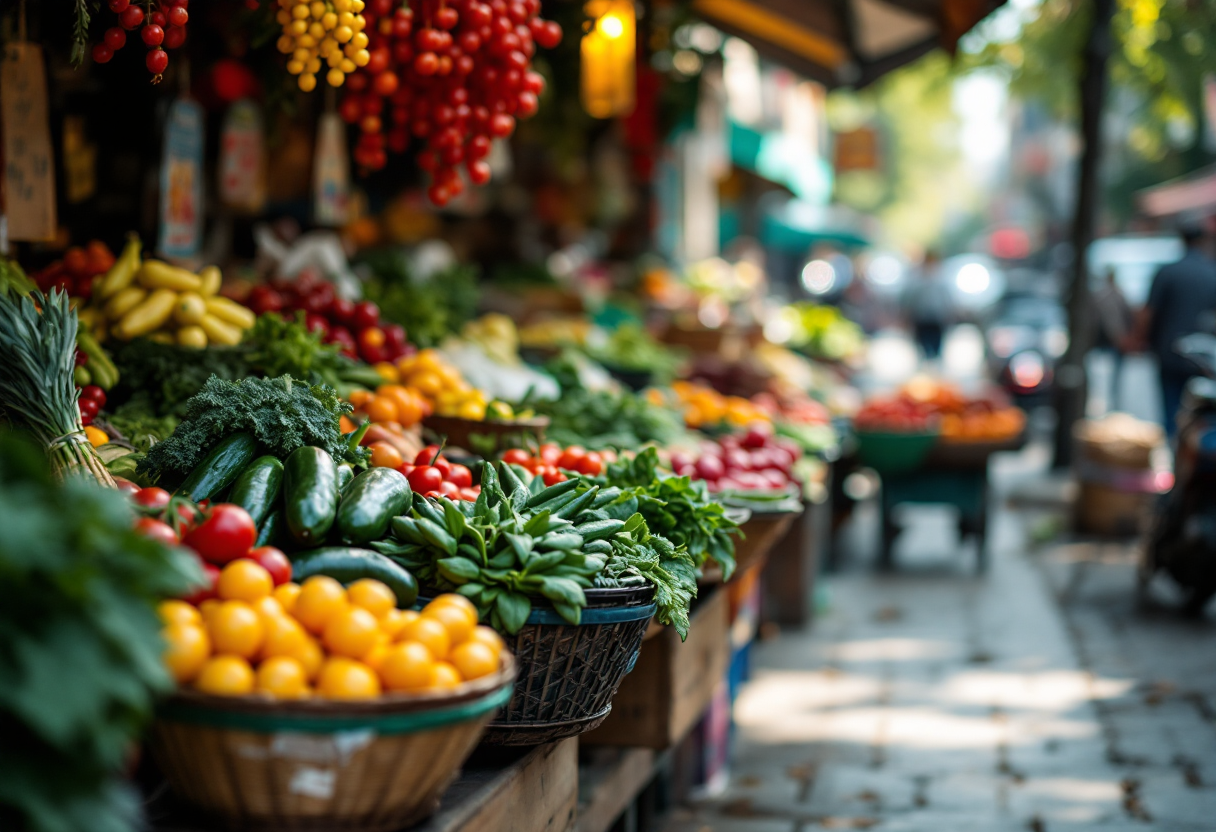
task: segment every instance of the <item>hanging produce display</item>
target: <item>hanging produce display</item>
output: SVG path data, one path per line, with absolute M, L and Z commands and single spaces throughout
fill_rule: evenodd
M 365 170 L 379 170 L 387 164 L 388 153 L 405 154 L 413 137 L 424 141 L 425 148 L 416 154 L 418 165 L 432 176 L 427 197 L 441 207 L 465 190 L 460 165 L 473 185 L 486 185 L 492 176 L 487 157 L 494 139 L 510 137 L 518 120 L 535 115 L 546 82 L 530 65 L 537 46 L 553 49 L 563 36 L 559 24 L 539 18 L 540 0 L 490 0 L 415 0 L 403 5 L 387 0 L 371 0 L 364 12 L 368 20 L 370 59 L 348 79 L 340 113 L 345 122 L 358 125 L 361 133 L 354 152 L 355 162 Z
M 288 72 L 297 77 L 298 87 L 306 93 L 316 88 L 323 60 L 328 67 L 325 77 L 331 87 L 341 87 L 348 75 L 369 62 L 367 20 L 362 13 L 366 4 L 361 0 L 278 0 L 277 22 L 283 29 L 276 45 L 279 51 L 289 57 L 286 65 Z
M 145 63 L 154 85 L 161 81 L 169 63 L 168 50 L 180 48 L 186 41 L 186 25 L 189 19 L 188 0 L 158 0 L 141 4 L 130 0 L 108 0 L 107 5 L 110 11 L 117 16 L 117 25 L 106 29 L 103 40 L 93 46 L 91 53 L 93 60 L 100 64 L 108 63 L 128 42 L 128 32 L 138 32 L 139 38 L 148 50 Z M 86 6 L 80 2 L 78 8 L 76 52 L 77 62 L 83 59 L 83 40 L 89 21 Z

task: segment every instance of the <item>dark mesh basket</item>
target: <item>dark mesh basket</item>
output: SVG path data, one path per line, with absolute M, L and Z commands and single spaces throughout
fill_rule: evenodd
M 605 720 L 611 709 L 611 701 L 623 679 L 636 662 L 644 633 L 655 611 L 654 588 L 648 584 L 644 587 L 586 590 L 587 603 L 578 626 L 571 625 L 550 608 L 534 608 L 526 624 L 514 638 L 506 638 L 514 653 L 519 667 L 514 693 L 509 703 L 489 725 L 481 742 L 494 745 L 537 745 L 592 730 Z

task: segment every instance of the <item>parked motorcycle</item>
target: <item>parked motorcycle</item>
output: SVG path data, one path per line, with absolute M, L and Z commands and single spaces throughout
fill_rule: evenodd
M 1148 539 L 1140 569 L 1140 585 L 1142 594 L 1158 572 L 1168 573 L 1185 595 L 1183 611 L 1189 615 L 1200 616 L 1216 592 L 1216 335 L 1196 334 L 1179 339 L 1176 350 L 1191 360 L 1203 374 L 1188 381 L 1178 418 L 1178 431 L 1175 450 L 1175 476 L 1173 488 L 1163 497 Z

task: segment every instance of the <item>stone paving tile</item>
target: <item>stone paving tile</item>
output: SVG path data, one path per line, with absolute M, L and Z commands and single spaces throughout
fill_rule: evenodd
M 1034 520 L 995 510 L 991 529 L 992 563 L 987 576 L 975 576 L 969 553 L 957 549 L 952 515 L 932 509 L 908 515 L 909 528 L 898 544 L 896 573 L 874 573 L 864 561 L 828 581 L 832 608 L 806 632 L 789 632 L 756 647 L 754 676 L 735 705 L 737 736 L 730 786 L 666 832 L 798 832 L 838 828 L 873 828 L 889 832 L 1216 832 L 1216 620 L 1184 623 L 1163 603 L 1138 608 L 1134 597 L 1135 553 L 1124 547 L 1068 543 L 1029 553 L 1022 537 Z M 864 506 L 849 534 L 850 545 L 862 553 L 875 551 L 873 520 Z M 999 464 L 1001 483 L 1035 475 L 1023 463 L 1045 455 L 1033 451 Z

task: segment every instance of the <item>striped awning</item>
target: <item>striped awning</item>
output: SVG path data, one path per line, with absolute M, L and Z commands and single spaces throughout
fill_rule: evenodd
M 692 9 L 698 16 L 719 29 L 750 42 L 761 55 L 828 86 L 865 86 L 888 72 L 939 46 L 953 52 L 960 37 L 1005 0 L 693 0 Z

